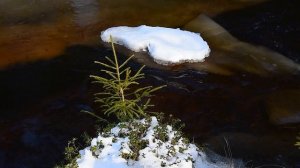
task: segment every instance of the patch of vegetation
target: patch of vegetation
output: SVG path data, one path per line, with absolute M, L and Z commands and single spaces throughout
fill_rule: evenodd
M 141 156 L 145 158 L 145 154 L 140 152 L 145 148 L 149 147 L 149 143 L 153 141 L 152 145 L 157 146 L 152 149 L 152 153 L 158 158 L 169 160 L 172 158 L 177 157 L 177 154 L 181 154 L 185 153 L 188 149 L 189 145 L 189 141 L 186 141 L 181 132 L 174 129 L 172 126 L 158 122 L 157 125 L 151 125 L 152 119 L 150 116 L 142 120 L 132 120 L 128 122 L 124 122 L 120 123 L 113 128 L 109 131 L 101 133 L 97 139 L 96 145 L 92 145 L 89 150 L 92 152 L 95 157 L 98 157 L 104 147 L 101 139 L 103 138 L 107 140 L 112 138 L 111 142 L 105 146 L 110 146 L 120 140 L 122 143 L 120 151 L 120 156 L 129 162 L 127 162 L 128 165 L 132 161 L 138 161 Z M 145 138 L 150 135 L 148 131 L 153 131 L 153 139 Z M 161 165 L 170 166 L 170 163 L 163 162 Z M 187 157 L 186 160 L 194 161 L 191 157 Z M 162 150 L 164 147 L 165 151 L 164 153 L 157 152 Z M 126 138 L 128 138 L 129 142 L 122 142 Z M 113 131 L 117 127 L 117 132 Z M 177 162 L 173 162 L 172 164 L 177 164 Z
M 154 127 L 155 134 L 153 135 L 155 135 L 155 139 L 161 140 L 162 142 L 166 142 L 170 139 L 167 138 L 169 138 L 168 135 L 168 128 L 166 124 L 162 124 L 160 125 L 156 125 L 158 126 Z
M 133 160 L 137 161 L 139 156 L 139 151 L 147 147 L 149 143 L 147 140 L 142 139 L 146 134 L 150 125 L 151 119 L 150 117 L 146 117 L 148 118 L 144 120 L 146 121 L 143 123 L 136 121 L 136 120 L 125 123 L 121 123 L 117 126 L 122 129 L 119 131 L 118 136 L 119 138 L 123 138 L 128 137 L 129 139 L 129 147 L 130 151 L 131 152 L 127 153 L 122 152 L 121 155 L 124 159 L 129 160 Z
M 78 139 L 74 138 L 73 139 L 69 141 L 64 153 L 66 165 L 65 163 L 63 163 L 60 165 L 56 165 L 55 168 L 78 168 L 77 162 L 76 161 L 78 157 L 79 159 L 79 150 L 76 144 L 76 140 Z

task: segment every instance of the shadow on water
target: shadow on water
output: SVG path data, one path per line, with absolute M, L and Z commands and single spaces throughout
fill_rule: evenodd
M 273 1 L 230 13 L 220 14 L 230 9 L 239 9 L 246 4 L 236 0 L 234 5 L 228 2 L 210 1 L 162 1 L 155 0 L 150 4 L 143 1 L 136 3 L 132 0 L 124 1 L 100 1 L 90 0 L 86 1 L 74 0 L 65 2 L 59 1 L 42 1 L 32 5 L 37 10 L 32 10 L 21 1 L 11 1 L 5 0 L 0 2 L 0 8 L 6 8 L 3 4 L 18 3 L 20 8 L 15 8 L 10 11 L 0 9 L 0 16 L 6 16 L 6 20 L 1 20 L 0 41 L 1 67 L 14 64 L 10 67 L 0 71 L 0 91 L 1 95 L 0 116 L 0 167 L 52 167 L 62 159 L 63 148 L 72 137 L 79 137 L 86 130 L 93 134 L 94 119 L 87 115 L 78 112 L 83 109 L 89 110 L 97 109 L 92 102 L 92 94 L 96 88 L 91 85 L 87 76 L 98 69 L 92 62 L 111 54 L 110 50 L 103 46 L 94 46 L 98 43 L 100 30 L 110 26 L 123 24 L 130 25 L 146 24 L 176 27 L 182 26 L 196 16 L 202 11 L 211 17 L 215 15 L 218 22 L 239 38 L 267 46 L 285 54 L 297 62 L 297 45 L 292 44 L 297 40 L 295 31 L 299 25 L 296 20 L 289 20 L 286 26 L 281 27 L 279 31 L 275 31 L 276 37 L 284 37 L 285 29 L 291 33 L 288 38 L 280 42 L 284 50 L 278 47 L 266 36 L 257 36 L 257 33 L 269 32 L 268 22 L 271 18 L 291 16 L 294 12 L 298 15 L 296 6 L 289 5 L 291 14 L 288 9 L 286 15 L 277 14 L 277 8 L 281 7 L 279 1 Z M 177 116 L 186 123 L 186 132 L 193 140 L 202 144 L 219 153 L 224 154 L 224 136 L 228 139 L 232 149 L 233 157 L 241 158 L 251 166 L 260 166 L 264 164 L 276 164 L 288 167 L 299 167 L 300 151 L 293 146 L 297 132 L 300 130 L 299 123 L 286 124 L 287 121 L 294 122 L 284 114 L 278 117 L 278 111 L 293 111 L 289 116 L 297 115 L 299 107 L 298 98 L 300 90 L 300 75 L 292 75 L 260 76 L 254 73 L 244 72 L 229 76 L 195 70 L 192 66 L 183 65 L 164 69 L 149 66 L 145 70 L 146 78 L 141 84 L 161 85 L 165 84 L 169 86 L 165 89 L 159 91 L 153 99 L 156 110 Z M 265 18 L 264 22 L 260 22 L 262 18 L 252 16 L 269 16 L 269 12 L 264 15 L 266 10 L 271 13 L 269 18 Z M 257 21 L 261 24 L 257 29 L 251 24 Z M 134 68 L 140 66 L 138 61 L 130 64 Z M 254 19 L 250 21 L 247 19 L 250 15 Z M 292 54 L 284 53 L 291 49 Z M 281 21 L 272 20 L 280 25 Z M 21 64 L 23 61 L 32 63 Z M 126 57 L 120 54 L 121 59 Z M 271 6 L 272 11 L 267 10 Z
M 300 61 L 300 21 L 300 15 L 299 11 L 300 1 L 294 0 L 284 1 L 277 0 L 265 2 L 261 4 L 246 8 L 242 10 L 237 10 L 226 12 L 218 15 L 213 19 L 227 29 L 230 33 L 237 37 L 241 40 L 249 42 L 255 44 L 262 45 L 279 52 L 284 55 L 290 58 L 299 63 Z
M 0 120 L 1 128 L 0 132 L 1 136 L 0 141 L 0 167 L 52 167 L 62 159 L 63 150 L 69 140 L 73 137 L 79 137 L 85 131 L 92 130 L 94 124 L 94 120 L 78 111 L 83 109 L 90 110 L 88 95 L 86 83 L 88 83 L 88 75 L 93 68 L 93 61 L 100 58 L 98 49 L 82 46 L 74 46 L 66 49 L 65 54 L 49 61 L 41 61 L 34 63 L 23 65 L 19 65 L 14 68 L 5 70 L 0 72 L 1 82 L 1 95 Z M 104 54 L 106 50 L 100 52 Z

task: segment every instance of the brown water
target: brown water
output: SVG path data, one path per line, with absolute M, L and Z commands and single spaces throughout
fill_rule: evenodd
M 119 0 L 115 1 L 103 0 L 72 0 L 68 1 L 48 0 L 35 1 L 4 0 L 0 2 L 0 75 L 0 92 L 2 96 L 0 107 L 0 167 L 51 167 L 62 159 L 63 148 L 71 137 L 79 137 L 85 130 L 93 134 L 94 119 L 78 112 L 83 109 L 98 110 L 92 102 L 92 93 L 96 88 L 89 83 L 88 74 L 95 73 L 97 67 L 91 63 L 111 54 L 110 49 L 103 46 L 99 41 L 99 32 L 105 28 L 117 25 L 126 25 L 133 26 L 141 24 L 174 27 L 182 27 L 202 13 L 223 24 L 235 34 L 243 34 L 234 26 L 252 27 L 252 22 L 243 25 L 249 16 L 262 16 L 253 20 L 259 22 L 261 27 L 250 29 L 252 33 L 248 33 L 244 39 L 263 39 L 268 42 L 268 38 L 263 38 L 265 32 L 274 31 L 279 38 L 287 33 L 300 28 L 298 22 L 290 19 L 291 12 L 297 19 L 300 15 L 294 1 L 287 2 L 273 1 L 253 6 L 261 0 L 244 1 L 238 0 L 221 1 L 217 0 L 156 0 L 150 1 Z M 272 42 L 261 44 L 264 45 L 289 56 L 292 60 L 271 59 L 273 54 L 268 54 L 266 63 L 256 57 L 270 51 L 258 50 L 250 43 L 243 43 L 229 36 L 206 37 L 213 48 L 210 60 L 204 64 L 188 64 L 166 68 L 152 66 L 151 59 L 145 62 L 150 65 L 145 71 L 147 78 L 141 83 L 155 85 L 168 84 L 167 88 L 159 92 L 153 99 L 157 110 L 180 117 L 186 124 L 186 133 L 196 141 L 223 155 L 224 137 L 230 142 L 233 156 L 244 160 L 249 167 L 274 164 L 289 167 L 300 167 L 300 151 L 293 146 L 300 123 L 277 125 L 278 119 L 285 119 L 285 114 L 280 117 L 269 114 L 270 109 L 282 111 L 297 110 L 300 104 L 297 97 L 300 90 L 300 77 L 289 70 L 300 55 L 296 52 L 290 53 L 288 51 L 297 51 L 297 47 L 294 43 L 299 35 L 295 32 L 285 40 L 280 49 L 274 47 Z M 279 19 L 288 26 L 284 27 L 279 23 L 284 33 L 272 27 L 261 32 L 255 31 L 275 23 L 266 21 L 271 18 Z M 267 64 L 275 62 L 289 69 L 272 68 Z M 238 49 L 228 45 L 223 46 L 222 41 L 237 45 Z M 140 66 L 139 61 L 130 64 L 134 68 Z M 120 58 L 125 58 L 121 49 Z M 230 16 L 241 16 L 230 20 Z M 249 53 L 255 55 L 249 59 Z M 143 54 L 141 58 L 143 63 L 145 58 Z M 242 65 L 238 64 L 240 60 L 244 61 Z M 283 58 L 276 53 L 276 58 Z M 243 60 L 241 56 L 248 58 Z
M 63 53 L 66 47 L 76 44 L 98 44 L 99 40 L 99 32 L 104 29 L 112 26 L 121 25 L 133 26 L 141 24 L 174 27 L 180 26 L 192 19 L 200 13 L 205 13 L 211 16 L 218 14 L 222 12 L 247 6 L 263 0 L 247 1 L 221 1 L 217 0 L 209 1 L 187 0 L 188 1 L 174 0 L 154 0 L 149 3 L 148 1 L 122 0 L 115 1 L 105 0 L 68 0 L 70 1 L 48 0 L 37 1 L 31 0 L 24 1 L 18 0 L 15 1 L 3 0 L 0 3 L 0 67 L 5 67 L 16 63 L 33 61 L 52 58 Z

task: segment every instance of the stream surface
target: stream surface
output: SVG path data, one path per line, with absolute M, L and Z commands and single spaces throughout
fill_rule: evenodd
M 254 45 L 261 45 L 278 52 L 296 63 L 300 62 L 300 21 L 299 1 L 295 0 L 286 1 L 238 0 L 184 0 L 154 0 L 150 1 L 118 0 L 71 0 L 67 1 L 51 0 L 26 0 L 1 0 L 0 5 L 0 91 L 1 95 L 0 112 L 0 167 L 11 168 L 52 167 L 63 159 L 64 148 L 72 137 L 80 137 L 84 131 L 95 136 L 95 119 L 79 110 L 91 110 L 100 111 L 93 102 L 93 93 L 100 88 L 90 84 L 88 75 L 97 73 L 99 67 L 93 64 L 93 60 L 103 60 L 103 57 L 112 55 L 112 51 L 100 42 L 100 32 L 108 27 L 122 25 L 135 26 L 143 24 L 154 26 L 182 27 L 200 14 L 204 14 L 228 30 L 235 38 Z M 141 81 L 141 85 L 167 85 L 168 87 L 159 91 L 152 100 L 156 110 L 179 117 L 186 125 L 185 132 L 192 140 L 224 156 L 225 137 L 230 144 L 232 157 L 243 159 L 247 166 L 252 167 L 260 166 L 271 167 L 279 166 L 288 167 L 300 167 L 300 150 L 294 146 L 297 134 L 300 130 L 300 98 L 300 75 L 296 73 L 291 74 L 273 72 L 277 75 L 259 75 L 250 71 L 240 71 L 238 66 L 232 74 L 218 73 L 192 68 L 188 65 L 180 65 L 167 68 L 158 68 L 150 65 L 145 69 L 146 79 Z M 216 51 L 217 55 L 236 53 L 234 48 L 226 48 L 226 52 Z M 135 69 L 142 65 L 137 60 L 129 64 Z M 126 54 L 119 52 L 120 59 L 125 60 Z M 209 39 L 217 44 L 218 39 Z M 287 113 L 278 115 L 282 111 Z

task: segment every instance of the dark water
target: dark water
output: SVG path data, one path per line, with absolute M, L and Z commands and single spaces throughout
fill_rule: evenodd
M 225 12 L 220 15 L 213 18 L 235 36 L 242 40 L 261 45 L 266 46 L 281 53 L 299 63 L 300 41 L 300 22 L 296 20 L 300 20 L 299 10 L 300 2 L 296 0 L 284 1 L 276 0 L 278 1 L 266 2 L 263 4 L 258 5 L 242 10 Z
M 98 109 L 92 102 L 92 94 L 96 88 L 89 83 L 88 74 L 95 73 L 98 67 L 91 63 L 95 60 L 101 60 L 104 56 L 111 55 L 111 51 L 99 43 L 99 32 L 107 27 L 115 25 L 135 25 L 144 24 L 180 27 L 203 11 L 212 17 L 238 38 L 249 42 L 263 45 L 273 49 L 285 55 L 298 63 L 299 55 L 299 46 L 297 42 L 299 34 L 299 20 L 298 1 L 272 1 L 243 9 L 241 7 L 250 5 L 237 1 L 179 1 L 154 1 L 150 4 L 145 2 L 125 1 L 85 1 L 75 0 L 66 2 L 54 1 L 33 2 L 30 7 L 19 1 L 12 2 L 6 1 L 0 2 L 2 9 L 7 5 L 16 6 L 10 11 L 1 9 L 0 44 L 1 66 L 6 68 L 1 70 L 0 75 L 1 79 L 0 88 L 1 97 L 0 112 L 0 167 L 52 167 L 62 159 L 64 147 L 72 137 L 79 137 L 85 131 L 94 134 L 94 118 L 78 112 L 83 109 Z M 300 167 L 300 150 L 293 146 L 300 124 L 277 125 L 270 122 L 268 111 L 269 106 L 268 97 L 277 92 L 288 90 L 300 90 L 300 75 L 286 75 L 271 77 L 263 77 L 248 73 L 242 73 L 230 76 L 219 75 L 190 69 L 182 69 L 179 65 L 167 70 L 158 69 L 149 67 L 144 71 L 147 77 L 141 84 L 161 85 L 165 84 L 169 86 L 165 89 L 159 91 L 153 99 L 156 110 L 175 115 L 186 123 L 186 132 L 191 139 L 204 145 L 218 153 L 224 155 L 224 137 L 229 141 L 232 151 L 233 157 L 242 158 L 248 166 L 277 165 L 288 167 Z M 140 64 L 132 61 L 131 65 L 134 69 Z M 125 57 L 120 53 L 121 58 Z M 135 14 L 140 11 L 140 15 Z

